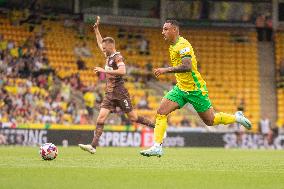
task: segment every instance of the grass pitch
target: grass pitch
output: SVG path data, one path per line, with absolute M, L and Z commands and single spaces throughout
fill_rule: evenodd
M 165 189 L 190 188 L 195 189 L 202 188 L 231 189 L 229 188 L 244 189 L 252 188 L 261 189 L 277 189 L 284 188 L 284 151 L 260 150 L 250 150 L 202 148 L 164 148 L 165 154 L 162 158 L 153 157 L 147 158 L 139 155 L 140 148 L 99 148 L 97 154 L 93 155 L 87 153 L 81 150 L 77 147 L 72 147 L 64 148 L 59 146 L 59 154 L 56 160 L 48 161 L 41 160 L 38 152 L 40 148 L 24 147 L 0 147 L 0 189 L 22 188 L 37 189 L 61 189 L 65 188 L 70 189 L 83 189 L 88 188 L 97 189 L 133 189 L 146 188 Z

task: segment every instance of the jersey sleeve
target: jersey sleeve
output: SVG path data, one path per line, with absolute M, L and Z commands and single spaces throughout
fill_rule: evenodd
M 179 52 L 177 52 L 179 56 L 181 59 L 186 58 L 190 58 L 192 57 L 192 53 L 193 51 L 191 46 L 189 45 L 191 44 L 186 43 L 182 43 L 178 46 L 177 51 Z
M 117 55 L 114 60 L 116 61 L 113 61 L 117 64 L 117 68 L 118 67 L 126 65 L 124 64 L 124 60 L 122 56 L 121 55 Z

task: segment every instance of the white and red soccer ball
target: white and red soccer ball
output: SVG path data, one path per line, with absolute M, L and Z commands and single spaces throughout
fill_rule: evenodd
M 58 154 L 58 150 L 56 146 L 54 144 L 50 143 L 47 143 L 43 144 L 40 148 L 40 154 L 43 160 L 52 160 L 56 158 Z

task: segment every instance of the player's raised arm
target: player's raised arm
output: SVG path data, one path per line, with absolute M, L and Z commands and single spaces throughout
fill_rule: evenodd
M 101 51 L 103 52 L 102 43 L 103 38 L 102 37 L 101 35 L 98 27 L 100 23 L 100 16 L 97 16 L 97 18 L 96 22 L 93 26 L 94 31 L 96 36 L 97 43 Z

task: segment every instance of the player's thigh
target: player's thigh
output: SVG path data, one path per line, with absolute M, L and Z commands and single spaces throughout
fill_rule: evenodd
M 167 115 L 172 112 L 176 110 L 177 109 L 179 109 L 179 104 L 176 102 L 174 102 L 166 98 L 163 98 L 157 111 L 158 114 L 163 115 Z
M 193 105 L 193 106 L 196 111 L 196 112 L 206 114 L 204 115 L 208 115 L 212 110 L 209 109 L 212 107 L 212 104 L 209 98 L 208 93 L 206 86 L 204 86 L 204 87 L 194 91 L 188 92 L 188 93 L 185 98 L 187 99 L 187 103 L 188 102 Z
M 159 108 L 158 109 L 157 113 L 163 115 L 167 115 L 173 111 L 177 109 L 182 108 L 187 102 L 185 98 L 184 97 L 184 92 L 183 92 L 176 86 L 174 86 L 174 88 L 166 94 L 162 100 Z
M 214 120 L 215 116 L 215 112 L 213 108 L 214 107 L 210 107 L 209 109 L 204 112 L 198 112 L 198 113 L 200 117 L 206 125 L 211 126 L 213 125 Z
M 110 112 L 110 110 L 105 108 L 101 108 L 99 114 L 97 118 L 97 123 L 104 123 L 108 116 Z
M 114 101 L 113 96 L 112 94 L 106 94 L 106 96 L 104 97 L 100 107 L 102 109 L 107 109 L 111 111 L 109 112 L 114 112 L 115 110 L 115 101 L 114 103 L 115 99 Z
M 128 113 L 133 111 L 133 109 L 130 96 L 127 90 L 122 90 L 117 96 L 115 101 L 115 105 L 120 107 L 123 112 Z

